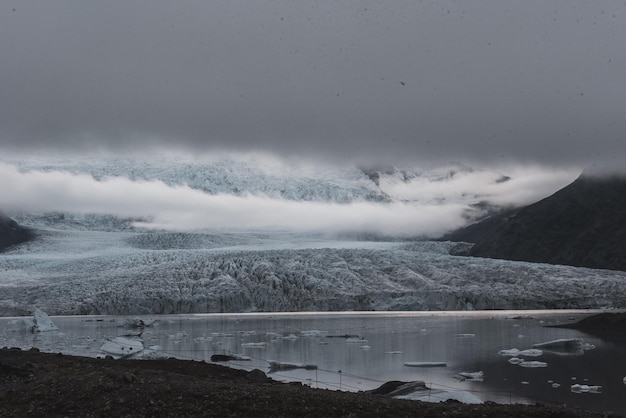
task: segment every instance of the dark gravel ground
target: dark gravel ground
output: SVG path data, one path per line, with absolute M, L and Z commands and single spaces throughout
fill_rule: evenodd
M 602 417 L 603 414 L 588 411 L 538 405 L 504 405 L 489 403 L 482 405 L 467 405 L 454 402 L 435 404 L 386 398 L 380 395 L 314 389 L 298 384 L 277 383 L 258 370 L 247 372 L 204 362 L 171 359 L 159 360 L 120 360 L 88 358 L 5 348 L 0 350 L 0 417 L 247 417 L 251 416 L 264 417 L 469 417 Z

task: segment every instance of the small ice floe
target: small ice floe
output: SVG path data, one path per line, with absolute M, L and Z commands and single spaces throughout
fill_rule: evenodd
M 528 349 L 522 350 L 517 354 L 520 356 L 533 357 L 537 357 L 542 355 L 543 353 L 543 351 L 539 349 L 536 349 L 532 348 L 534 349 Z
M 213 341 L 213 337 L 207 336 L 198 336 L 200 337 L 196 337 L 192 340 L 196 343 L 202 343 L 209 342 Z
M 395 355 L 403 354 L 403 352 L 401 351 L 388 351 L 384 354 Z
M 519 362 L 519 366 L 527 368 L 538 368 L 547 367 L 549 363 L 538 361 L 524 361 L 520 363 Z
M 353 344 L 365 344 L 369 341 L 367 339 L 360 337 L 349 337 L 351 338 L 346 338 L 346 343 Z
M 370 346 L 366 344 L 361 346 L 360 345 L 360 349 L 366 351 L 371 349 L 371 346 Z
M 294 341 L 298 339 L 299 337 L 296 335 L 292 333 L 291 333 L 287 335 L 280 335 L 276 337 L 276 340 L 281 341 L 281 340 L 288 341 Z
M 59 329 L 52 321 L 47 314 L 43 311 L 37 308 L 35 308 L 33 319 L 34 324 L 32 332 L 39 332 L 58 331 Z
M 9 321 L 6 326 L 5 331 L 8 332 L 34 332 L 32 333 L 55 331 L 59 330 L 46 313 L 38 308 L 35 308 L 33 318 L 21 318 Z
M 481 399 L 466 391 L 458 390 L 448 390 L 434 389 L 428 386 L 422 381 L 404 382 L 396 381 L 392 381 L 383 384 L 378 388 L 367 392 L 397 399 L 404 399 L 438 403 L 453 400 L 468 404 L 479 404 L 483 403 Z
M 513 349 L 504 349 L 499 351 L 498 354 L 502 356 L 509 356 L 516 357 L 519 355 L 520 351 L 520 350 L 516 348 L 511 348 Z
M 602 393 L 602 386 L 593 385 L 589 385 L 583 384 L 584 385 L 577 384 L 575 384 L 570 387 L 571 392 L 576 393 L 587 393 L 598 394 Z
M 530 385 L 530 382 L 526 381 L 521 381 L 520 383 L 523 385 Z
M 312 370 L 316 370 L 319 366 L 315 365 L 300 363 L 280 362 L 278 361 L 268 360 L 270 371 L 270 373 L 278 371 L 284 371 L 298 369 Z
M 422 361 L 420 362 L 403 362 L 404 366 L 411 367 L 425 367 L 423 368 L 432 367 L 447 367 L 447 363 L 445 362 L 433 361 Z
M 252 336 L 256 335 L 256 331 L 254 330 L 242 330 L 237 332 L 238 334 L 245 337 L 246 336 Z
M 535 348 L 531 349 L 520 350 L 516 348 L 508 349 L 501 350 L 497 353 L 502 356 L 511 356 L 516 357 L 521 356 L 532 357 L 541 356 L 543 353 L 543 351 Z
M 560 387 L 561 385 L 559 383 L 555 382 L 554 381 L 551 385 L 552 388 L 556 388 L 555 389 Z
M 177 333 L 167 335 L 168 339 L 180 340 L 188 336 L 186 332 L 175 332 Z
M 524 362 L 524 360 L 520 358 L 516 357 L 511 357 L 513 358 L 508 359 L 508 362 L 512 364 L 517 365 L 523 362 Z
M 121 359 L 132 358 L 137 356 L 144 351 L 143 341 L 138 338 L 117 336 L 119 337 L 106 338 L 102 343 L 96 357 L 99 358 L 103 358 L 109 356 L 115 359 Z
M 142 329 L 147 327 L 151 327 L 155 325 L 157 321 L 151 318 L 140 318 L 136 317 L 134 318 L 126 318 L 120 325 L 120 327 L 134 328 L 138 328 Z
M 474 338 L 475 336 L 475 334 L 471 333 L 462 333 L 454 335 L 458 338 Z
M 301 336 L 306 337 L 322 337 L 328 335 L 328 331 L 316 330 L 305 330 L 300 332 Z
M 458 375 L 461 379 L 462 380 L 466 380 L 482 382 L 484 378 L 484 372 L 482 371 L 479 371 L 475 372 L 459 372 Z
M 241 343 L 242 347 L 248 348 L 259 349 L 264 349 L 267 347 L 267 343 L 265 342 L 249 342 L 247 343 Z
M 626 386 L 626 375 L 623 379 L 623 382 Z
M 231 338 L 235 336 L 233 333 L 227 333 L 215 332 L 211 334 L 213 337 L 220 338 Z

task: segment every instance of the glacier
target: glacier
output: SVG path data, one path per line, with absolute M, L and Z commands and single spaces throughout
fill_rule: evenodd
M 332 239 L 322 235 L 286 234 L 278 238 L 272 234 L 251 232 L 247 234 L 173 233 L 165 231 L 98 230 L 67 227 L 61 229 L 40 228 L 38 240 L 14 248 L 0 256 L 0 316 L 28 315 L 37 306 L 52 315 L 121 314 L 125 315 L 226 312 L 412 310 L 552 309 L 569 308 L 618 308 L 626 305 L 626 272 L 622 272 L 455 256 L 449 253 L 459 243 L 426 241 L 367 241 Z
M 202 228 L 183 230 L 150 227 L 150 215 L 127 216 L 88 208 L 14 211 L 10 215 L 22 225 L 35 229 L 38 239 L 12 248 L 0 255 L 0 316 L 30 315 L 36 306 L 52 315 L 113 314 L 127 315 L 225 312 L 531 309 L 587 308 L 620 308 L 626 306 L 626 272 L 611 271 L 454 256 L 459 243 L 430 241 L 410 235 L 397 235 L 363 231 L 300 230 L 291 228 Z M 108 178 L 123 178 L 135 183 L 110 183 L 114 185 L 142 185 L 141 181 L 157 181 L 173 188 L 187 187 L 207 195 L 249 196 L 256 195 L 287 202 L 324 202 L 343 207 L 360 201 L 376 205 L 399 204 L 417 212 L 423 203 L 436 210 L 450 204 L 465 208 L 457 221 L 466 223 L 485 209 L 483 194 L 463 192 L 451 183 L 461 178 L 460 186 L 483 180 L 492 192 L 500 187 L 509 187 L 497 173 L 481 172 L 465 167 L 441 170 L 391 170 L 375 172 L 354 168 L 304 168 L 253 161 L 144 160 L 131 158 L 51 159 L 24 158 L 3 163 L 17 180 L 32 181 L 34 177 L 20 178 L 18 173 L 56 176 L 55 187 L 67 187 L 59 173 L 71 173 L 96 185 Z M 88 195 L 93 191 L 88 188 L 70 192 L 64 196 Z M 44 196 L 54 201 L 53 192 Z

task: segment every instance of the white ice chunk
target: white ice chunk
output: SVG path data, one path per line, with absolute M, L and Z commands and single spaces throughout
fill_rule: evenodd
M 303 337 L 317 337 L 324 336 L 328 335 L 328 331 L 316 330 L 305 330 L 300 332 Z
M 124 337 L 117 337 L 105 339 L 100 347 L 100 350 L 96 357 L 102 357 L 111 356 L 116 359 L 126 358 L 136 356 L 144 350 L 143 341 L 140 339 Z
M 58 331 L 59 328 L 55 325 L 46 313 L 39 309 L 35 307 L 34 317 L 33 322 L 34 320 L 33 332 L 39 332 Z
M 242 347 L 249 348 L 265 349 L 267 347 L 267 343 L 265 342 L 251 342 L 247 343 L 241 343 Z
M 5 332 L 31 332 L 35 326 L 33 319 L 29 318 L 20 318 L 18 319 L 10 320 L 7 324 L 5 328 Z
M 548 364 L 546 362 L 536 361 L 524 361 L 520 363 L 519 362 L 519 366 L 527 368 L 538 368 L 547 367 Z
M 498 354 L 504 356 L 511 356 L 515 357 L 519 355 L 520 351 L 520 350 L 516 348 L 511 348 L 513 349 L 504 349 L 499 351 Z
M 584 385 L 577 384 L 573 384 L 575 385 L 571 385 L 571 392 L 576 393 L 590 393 L 597 394 L 602 393 L 602 386 L 593 385 L 589 385 L 583 384 Z
M 512 364 L 517 365 L 523 362 L 524 362 L 524 360 L 520 358 L 516 357 L 513 357 L 509 359 L 508 362 Z
M 476 372 L 459 372 L 458 375 L 466 379 L 474 381 L 483 381 L 484 376 L 484 372 L 482 371 L 478 371 Z
M 519 356 L 534 357 L 541 356 L 543 353 L 543 351 L 538 349 L 524 349 L 526 350 L 521 350 L 518 354 Z

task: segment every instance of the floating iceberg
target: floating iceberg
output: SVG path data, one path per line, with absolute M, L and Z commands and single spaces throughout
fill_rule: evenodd
M 21 318 L 9 321 L 6 326 L 5 331 L 10 332 L 41 332 L 58 331 L 59 329 L 52 321 L 45 312 L 35 307 L 33 318 Z
M 520 356 L 535 357 L 543 355 L 543 351 L 535 348 L 530 349 L 520 350 L 516 348 L 508 349 L 500 350 L 497 354 L 504 356 L 511 356 L 515 357 Z
M 58 331 L 59 329 L 52 321 L 46 313 L 39 309 L 35 307 L 34 316 L 34 320 L 33 318 L 34 323 L 33 332 L 41 332 L 54 331 Z
M 265 342 L 251 342 L 247 343 L 241 343 L 242 347 L 249 348 L 265 349 L 267 347 L 267 343 Z
M 578 338 L 573 338 L 569 339 L 559 339 L 541 343 L 535 344 L 531 347 L 553 352 L 551 353 L 566 355 L 580 355 L 584 353 L 584 349 L 585 345 L 582 339 Z
M 534 348 L 532 349 L 528 349 L 522 350 L 517 354 L 520 356 L 533 357 L 537 357 L 542 355 L 543 353 L 543 351 L 539 349 Z
M 509 356 L 516 357 L 519 355 L 520 351 L 520 350 L 516 348 L 511 348 L 513 349 L 504 349 L 499 351 L 498 354 L 502 356 Z
M 548 363 L 539 361 L 524 361 L 520 363 L 519 362 L 519 366 L 527 368 L 538 368 L 547 367 Z
M 524 360 L 520 358 L 516 357 L 513 357 L 509 359 L 508 362 L 512 364 L 517 365 L 523 362 L 524 362 Z
M 475 372 L 460 372 L 457 374 L 463 378 L 463 380 L 480 381 L 482 382 L 484 377 L 484 372 L 482 371 L 479 371 Z
M 584 385 L 577 384 L 573 384 L 575 385 L 571 385 L 571 392 L 576 393 L 589 393 L 598 394 L 602 393 L 602 386 L 593 385 L 589 385 L 583 384 Z
M 316 330 L 305 330 L 300 332 L 300 334 L 304 337 L 319 337 L 328 335 L 328 331 Z

